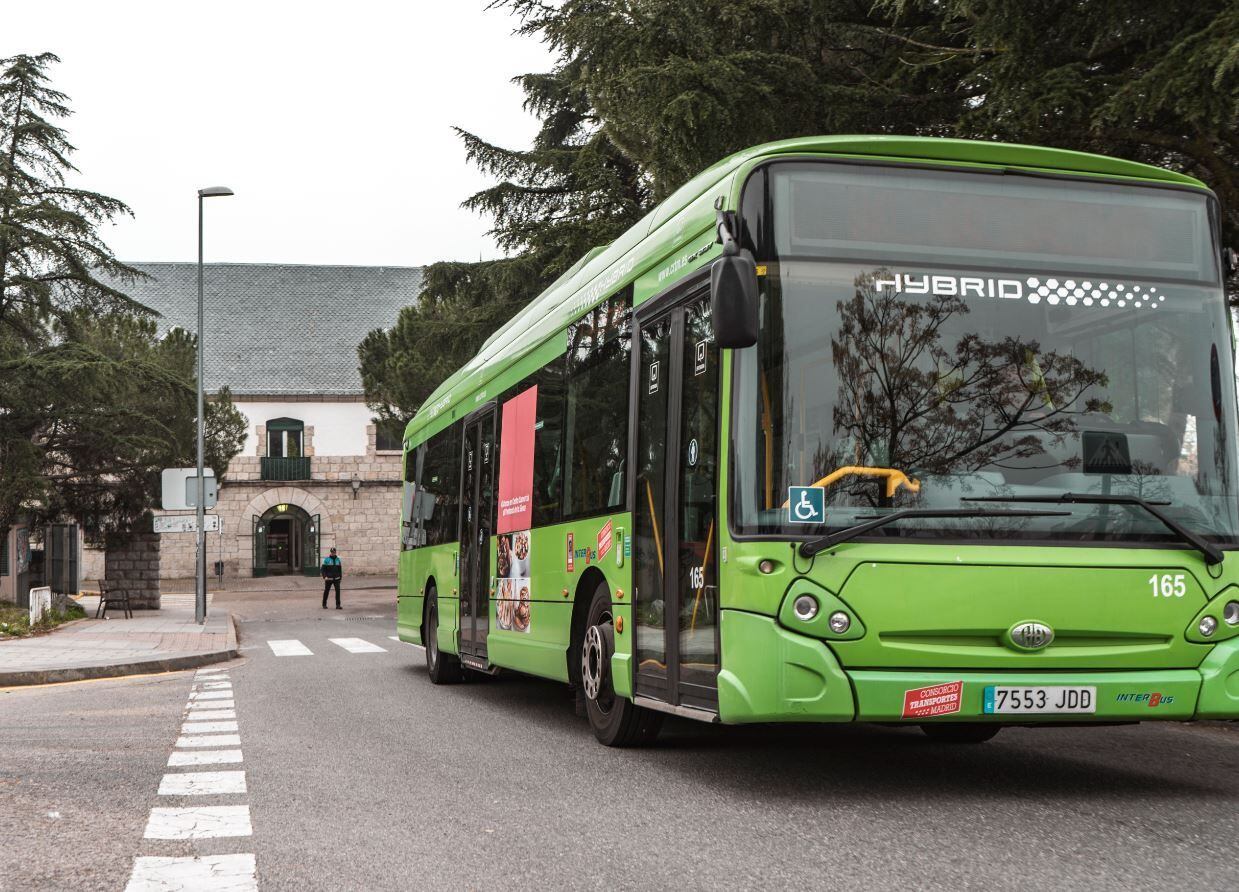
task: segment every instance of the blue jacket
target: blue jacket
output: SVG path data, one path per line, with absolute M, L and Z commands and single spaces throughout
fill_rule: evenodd
M 331 579 L 338 579 L 342 577 L 342 564 L 338 556 L 329 556 L 323 559 L 321 573 L 324 578 Z

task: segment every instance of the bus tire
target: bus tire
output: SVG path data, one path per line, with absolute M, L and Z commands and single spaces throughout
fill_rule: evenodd
M 621 747 L 639 746 L 654 741 L 661 727 L 663 714 L 639 707 L 615 693 L 610 670 L 610 659 L 614 651 L 614 633 L 611 592 L 604 582 L 598 586 L 590 601 L 580 653 L 580 675 L 586 714 L 597 739 L 606 746 Z
M 991 739 L 1002 729 L 1002 725 L 991 723 L 937 723 L 920 725 L 921 729 L 934 742 L 961 744 L 977 744 L 985 742 Z
M 427 607 L 425 649 L 428 674 L 432 683 L 438 685 L 460 683 L 463 679 L 463 669 L 457 655 L 443 653 L 439 648 L 437 639 L 438 623 L 437 590 L 432 586 L 428 590 L 426 600 Z

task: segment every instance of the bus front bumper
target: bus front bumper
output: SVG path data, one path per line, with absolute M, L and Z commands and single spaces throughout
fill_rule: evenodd
M 784 629 L 774 618 L 724 609 L 721 618 L 722 669 L 719 675 L 719 718 L 725 722 L 910 722 L 995 721 L 1005 723 L 1098 723 L 1154 720 L 1239 719 L 1239 637 L 1216 644 L 1198 668 L 1142 671 L 1072 671 L 844 670 L 825 642 Z M 986 688 L 1091 688 L 1092 713 L 993 714 L 985 712 Z

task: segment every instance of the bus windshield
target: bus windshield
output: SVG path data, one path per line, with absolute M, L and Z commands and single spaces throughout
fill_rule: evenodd
M 766 244 L 758 247 L 761 296 L 759 344 L 735 353 L 733 523 L 737 534 L 817 536 L 906 508 L 1005 507 L 979 500 L 1080 494 L 1134 496 L 1156 504 L 1184 527 L 1213 541 L 1233 543 L 1239 530 L 1235 479 L 1236 400 L 1231 335 L 1214 242 L 1214 219 L 1207 195 L 1186 190 L 1005 174 L 800 162 L 771 165 L 749 187 L 767 189 Z M 1163 524 L 1136 505 L 1070 504 L 1036 517 L 909 518 L 874 530 L 874 537 L 937 540 L 981 537 L 1046 541 L 1176 541 Z

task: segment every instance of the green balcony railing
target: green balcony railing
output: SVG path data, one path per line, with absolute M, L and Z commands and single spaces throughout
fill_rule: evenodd
M 295 481 L 311 479 L 311 457 L 261 457 L 261 479 L 265 481 Z

